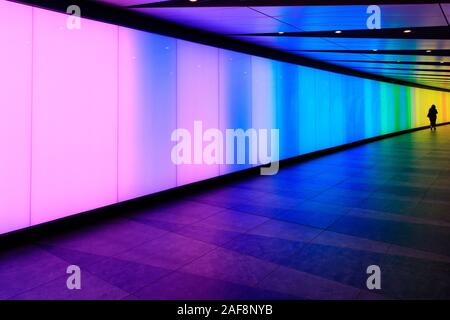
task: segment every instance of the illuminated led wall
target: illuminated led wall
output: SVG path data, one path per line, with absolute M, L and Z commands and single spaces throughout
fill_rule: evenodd
M 412 88 L 341 75 L 206 46 L 84 19 L 80 30 L 66 29 L 66 15 L 5 1 L 0 1 L 0 41 L 3 45 L 0 51 L 0 233 L 5 233 L 77 213 L 250 167 L 250 164 L 197 164 L 176 166 L 171 160 L 172 141 L 171 134 L 177 128 L 193 129 L 194 120 L 202 120 L 204 130 L 211 128 L 228 129 L 280 129 L 280 158 L 283 159 L 358 140 L 427 124 L 426 112 L 431 104 L 436 104 L 439 111 L 438 122 L 449 121 L 450 94 L 441 92 Z

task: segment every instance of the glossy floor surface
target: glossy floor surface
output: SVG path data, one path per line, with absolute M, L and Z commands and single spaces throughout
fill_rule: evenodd
M 433 132 L 424 130 L 383 140 L 284 168 L 275 176 L 262 176 L 241 180 L 174 200 L 170 203 L 138 209 L 97 224 L 46 237 L 41 240 L 4 250 L 0 254 L 0 299 L 379 299 L 450 299 L 450 125 Z M 73 264 L 81 268 L 81 290 L 68 290 L 66 268 Z M 381 271 L 381 289 L 369 291 L 366 286 L 369 265 L 378 265 Z

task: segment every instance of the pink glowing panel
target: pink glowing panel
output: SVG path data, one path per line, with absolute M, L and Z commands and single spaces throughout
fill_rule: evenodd
M 0 1 L 0 41 L 3 45 L 0 51 L 0 151 L 0 234 L 29 226 L 29 214 L 31 142 L 31 42 L 31 8 L 5 1 Z
M 219 49 L 179 40 L 177 43 L 177 113 L 177 127 L 187 129 L 191 134 L 192 142 L 195 140 L 194 136 L 194 121 L 202 121 L 202 132 L 211 128 L 215 129 L 219 129 L 218 98 L 219 94 L 218 85 L 218 59 Z M 194 163 L 196 150 L 200 150 L 197 154 L 202 164 L 182 164 L 177 167 L 177 184 L 181 185 L 213 177 L 219 175 L 219 164 L 204 164 L 201 151 L 208 143 L 200 143 L 197 147 L 192 143 L 191 154 Z
M 33 97 L 32 186 L 31 221 L 33 225 L 72 214 L 117 202 L 117 77 L 118 27 L 83 19 L 80 30 L 70 30 L 66 28 L 66 15 L 38 9 L 34 9 L 34 40 Z
M 172 144 L 170 139 L 172 131 L 176 129 L 176 43 L 175 39 L 124 28 L 119 28 L 119 140 L 118 144 L 119 152 L 119 201 L 127 200 L 133 198 L 156 192 L 176 186 L 176 166 L 171 160 L 171 152 Z

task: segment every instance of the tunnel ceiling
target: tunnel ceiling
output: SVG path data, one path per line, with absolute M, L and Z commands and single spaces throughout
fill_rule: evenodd
M 366 1 L 343 1 L 251 0 L 171 0 L 167 1 L 131 0 L 99 0 L 102 2 L 187 26 L 205 30 L 248 42 L 346 67 L 387 77 L 450 90 L 450 4 L 433 1 L 379 1 L 380 15 L 380 29 L 368 29 L 367 21 L 374 11 L 367 12 L 369 5 L 374 4 Z

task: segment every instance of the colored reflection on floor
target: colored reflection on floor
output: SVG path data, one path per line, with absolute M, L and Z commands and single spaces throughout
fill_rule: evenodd
M 129 212 L 102 223 L 56 235 L 0 253 L 0 299 L 412 299 L 450 299 L 450 125 L 433 132 L 424 130 L 372 143 L 285 168 L 274 176 L 260 176 L 238 181 L 164 204 Z M 68 290 L 66 268 L 72 264 L 80 265 L 82 272 L 82 290 Z M 367 290 L 368 265 L 378 265 L 381 270 L 381 290 Z

